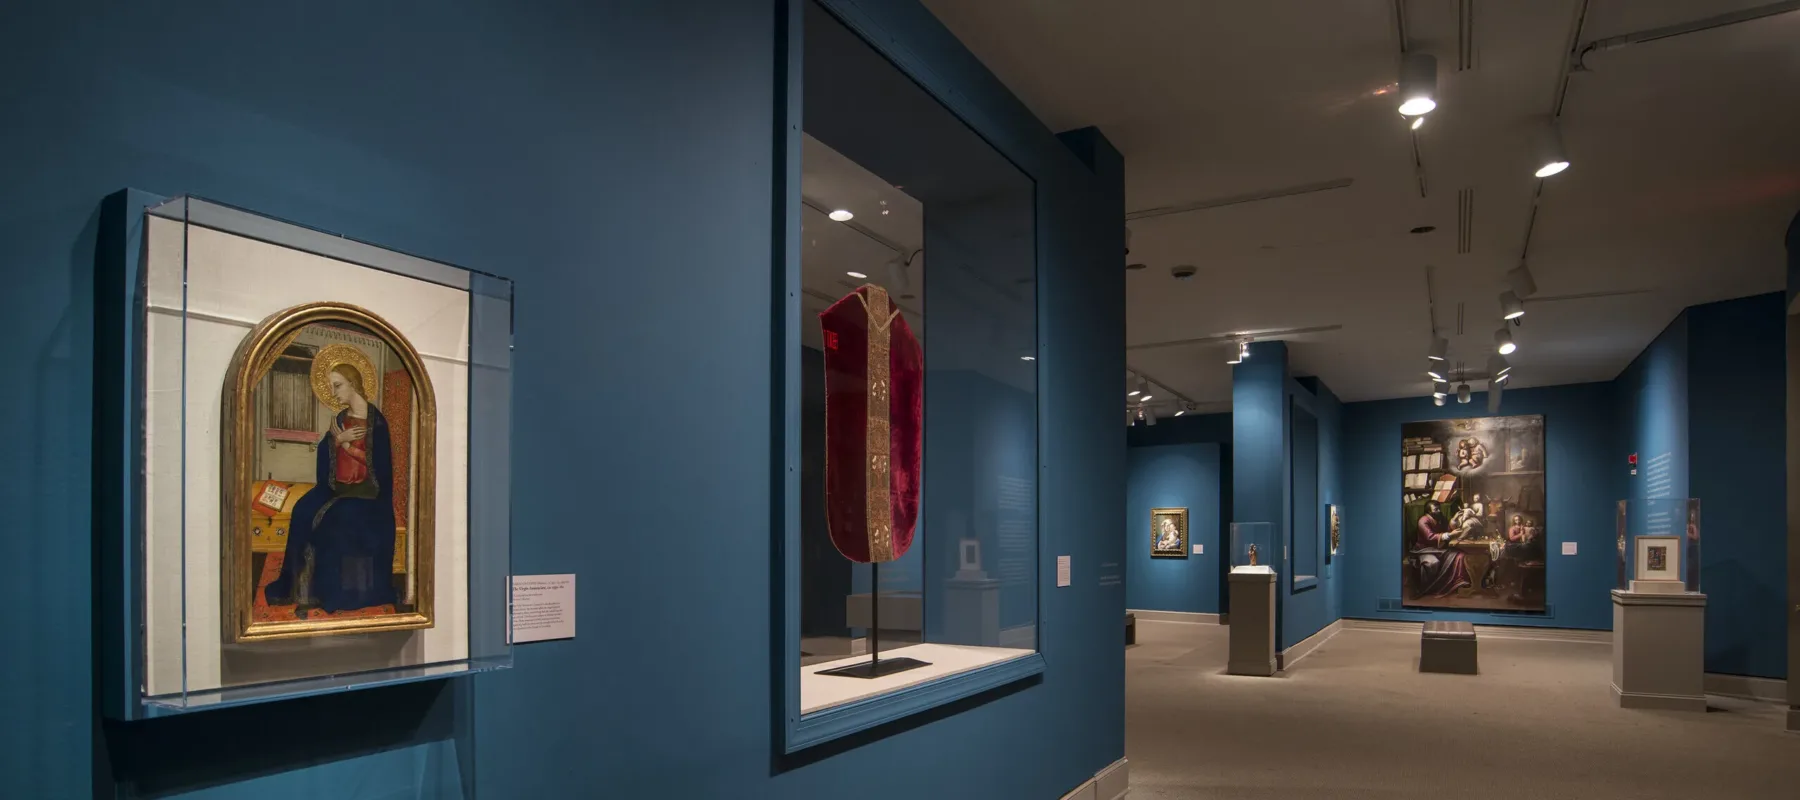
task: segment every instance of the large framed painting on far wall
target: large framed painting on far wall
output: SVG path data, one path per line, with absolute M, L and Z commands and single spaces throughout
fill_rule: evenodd
M 1533 415 L 1414 422 L 1402 425 L 1402 497 L 1401 544 L 1402 598 L 1404 607 L 1539 612 L 1546 611 L 1547 527 L 1545 488 L 1544 417 Z

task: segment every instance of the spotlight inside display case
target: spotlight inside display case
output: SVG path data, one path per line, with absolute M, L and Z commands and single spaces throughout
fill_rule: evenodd
M 95 505 L 100 546 L 104 713 L 130 719 L 509 667 L 507 578 L 509 574 L 511 281 L 398 252 L 199 198 L 164 199 L 127 190 L 106 201 L 97 332 L 96 472 L 117 476 Z

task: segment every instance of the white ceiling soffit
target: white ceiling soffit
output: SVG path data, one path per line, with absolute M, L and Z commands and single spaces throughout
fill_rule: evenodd
M 1146 0 L 1130 3 L 925 0 L 942 21 L 1054 130 L 1099 126 L 1127 158 L 1127 208 L 1136 211 L 1129 260 L 1148 266 L 1128 273 L 1128 361 L 1193 399 L 1230 397 L 1230 335 L 1248 331 L 1342 327 L 1288 338 L 1295 372 L 1318 375 L 1347 401 L 1427 394 L 1428 301 L 1455 361 L 1481 371 L 1492 348 L 1505 272 L 1519 262 L 1538 181 L 1531 174 L 1531 133 L 1554 110 L 1571 47 L 1768 4 L 1701 0 L 1414 0 L 1402 4 L 1409 48 L 1438 58 L 1438 107 L 1414 136 L 1394 109 L 1400 42 L 1395 4 L 1279 0 L 1239 3 Z M 1612 379 L 1685 306 L 1780 289 L 1784 283 L 1782 233 L 1800 202 L 1800 33 L 1799 12 L 1588 54 L 1585 68 L 1568 75 L 1561 131 L 1573 167 L 1543 183 L 1528 256 L 1540 293 L 1527 300 L 1511 388 Z M 1170 276 L 1177 264 L 1196 267 L 1188 281 Z M 1435 295 L 1428 298 L 1422 275 L 1432 265 Z M 1349 184 L 1316 192 L 1291 190 L 1340 181 Z M 1184 347 L 1143 346 L 1192 340 Z

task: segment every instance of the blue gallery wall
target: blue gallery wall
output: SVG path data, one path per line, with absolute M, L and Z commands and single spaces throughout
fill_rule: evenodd
M 1315 378 L 1294 379 L 1290 376 L 1286 343 L 1278 341 L 1251 342 L 1249 358 L 1233 367 L 1232 520 L 1239 523 L 1272 522 L 1277 546 L 1284 546 L 1289 556 L 1278 566 L 1277 613 L 1277 648 L 1285 649 L 1318 631 L 1337 618 L 1333 598 L 1342 592 L 1333 586 L 1334 570 L 1320 569 L 1315 581 L 1297 587 L 1292 577 L 1294 536 L 1323 537 L 1319 511 L 1312 511 L 1305 531 L 1294 530 L 1292 415 L 1296 405 L 1318 420 L 1319 502 L 1337 502 L 1341 494 L 1340 443 L 1346 424 L 1342 406 L 1330 389 Z M 1318 559 L 1323 567 L 1323 550 Z
M 20 388 L 0 394 L 0 416 L 31 422 L 0 438 L 0 538 L 9 556 L 0 561 L 0 774 L 17 797 L 313 798 L 568 797 L 826 797 L 859 785 L 871 799 L 924 796 L 1056 797 L 1123 754 L 1123 656 L 1117 645 L 1124 589 L 1097 581 L 1092 565 L 1123 560 L 1122 543 L 1108 534 L 1124 511 L 1124 455 L 1114 378 L 1123 370 L 1123 285 L 1114 264 L 1122 251 L 1123 171 L 1116 151 L 1091 131 L 1058 141 L 918 4 L 835 2 L 1037 181 L 1043 456 L 1039 603 L 1047 671 L 1039 680 L 798 758 L 776 758 L 771 645 L 773 322 L 768 306 L 777 220 L 779 46 L 789 18 L 778 2 L 165 4 L 154 6 L 70 1 L 11 6 L 0 32 L 0 168 L 9 189 L 0 221 L 0 330 L 19 355 Z M 91 406 L 94 214 L 101 197 L 127 185 L 162 194 L 193 193 L 517 279 L 513 557 L 518 572 L 581 574 L 579 638 L 518 647 L 515 669 L 482 677 L 367 690 L 115 727 L 93 717 Z M 717 534 L 695 549 L 665 535 L 673 508 L 709 516 Z M 1055 554 L 1074 558 L 1076 585 L 1052 590 Z M 643 386 L 658 387 L 654 415 L 643 408 Z M 704 197 L 707 214 L 673 214 Z
M 1413 421 L 1485 416 L 1485 393 L 1476 393 L 1468 406 L 1453 402 L 1437 408 L 1429 396 L 1348 404 L 1344 408 L 1344 547 L 1337 560 L 1344 581 L 1342 617 L 1401 620 L 1445 619 L 1466 620 L 1484 624 L 1599 629 L 1611 629 L 1610 589 L 1615 582 L 1616 558 L 1613 542 L 1614 503 L 1625 489 L 1622 459 L 1617 462 L 1613 384 L 1593 383 L 1505 391 L 1503 415 L 1543 414 L 1546 434 L 1547 585 L 1548 613 L 1400 611 L 1401 514 L 1400 425 Z M 1564 541 L 1577 543 L 1577 555 L 1561 556 Z
M 1689 495 L 1702 501 L 1701 589 L 1708 595 L 1706 665 L 1708 672 L 1786 678 L 1786 527 L 1785 310 L 1783 293 L 1777 292 L 1688 308 L 1688 374 Z
M 1614 379 L 1621 451 L 1608 468 L 1626 470 L 1628 492 L 1619 498 L 1635 501 L 1689 497 L 1689 312 L 1684 310 Z M 1637 454 L 1637 476 L 1629 475 L 1628 457 Z
M 1309 585 L 1297 587 L 1287 576 L 1301 566 L 1292 555 L 1277 592 L 1281 605 L 1278 647 L 1284 649 L 1295 645 L 1341 617 L 1341 591 L 1338 561 L 1326 562 L 1329 540 L 1324 505 L 1342 503 L 1341 464 L 1344 407 L 1329 387 L 1315 377 L 1302 377 L 1287 382 L 1288 403 L 1309 413 L 1316 422 L 1316 441 L 1310 448 L 1315 451 L 1318 469 L 1310 474 L 1317 482 L 1316 491 L 1308 493 L 1311 505 L 1303 510 L 1291 495 L 1302 493 L 1294 483 L 1304 471 L 1294 469 L 1290 458 L 1290 496 L 1288 543 L 1297 554 L 1304 537 L 1316 555 L 1312 563 L 1316 581 Z M 1304 456 L 1308 449 L 1290 436 L 1291 456 Z
M 1189 559 L 1203 559 L 1211 571 L 1213 607 L 1203 613 L 1228 612 L 1228 596 L 1225 590 L 1225 577 L 1229 569 L 1229 526 L 1233 518 L 1232 455 L 1233 416 L 1228 413 L 1190 414 L 1162 419 L 1155 425 L 1136 424 L 1128 430 L 1127 443 L 1131 449 L 1184 444 L 1212 444 L 1218 447 L 1218 483 L 1216 493 L 1218 500 L 1216 508 L 1191 510 L 1191 518 L 1206 514 L 1212 518 L 1218 532 L 1216 543 L 1208 543 L 1207 554 Z M 1131 548 L 1144 546 L 1135 535 L 1137 521 L 1128 518 L 1123 536 L 1127 549 L 1127 557 L 1131 559 Z M 1128 607 L 1162 610 L 1155 606 L 1130 604 L 1131 588 L 1127 581 Z M 1190 521 L 1197 531 L 1199 523 Z
M 1208 613 L 1220 613 L 1221 562 L 1228 560 L 1220 545 L 1221 448 L 1217 443 L 1181 444 L 1129 448 L 1128 460 L 1126 518 L 1126 606 L 1131 609 Z M 1151 508 L 1184 507 L 1189 510 L 1189 555 L 1185 558 L 1152 558 L 1149 547 Z M 1203 545 L 1204 553 L 1192 554 L 1192 545 Z

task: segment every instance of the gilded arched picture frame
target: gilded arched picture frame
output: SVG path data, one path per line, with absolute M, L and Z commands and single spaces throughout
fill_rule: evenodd
M 238 642 L 429 628 L 433 625 L 436 400 L 431 381 L 416 350 L 398 329 L 371 311 L 345 303 L 319 302 L 291 307 L 263 319 L 239 345 L 224 383 L 222 424 L 223 602 L 227 642 Z

